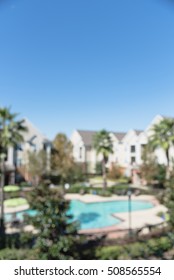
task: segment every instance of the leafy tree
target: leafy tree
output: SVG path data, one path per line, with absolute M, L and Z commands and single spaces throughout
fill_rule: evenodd
M 151 146 L 150 145 L 146 145 L 146 147 L 144 147 L 142 157 L 143 164 L 140 167 L 140 172 L 141 176 L 146 182 L 146 183 L 151 185 L 152 184 L 154 180 L 154 175 L 155 177 L 156 173 L 157 160 L 155 156 Z
M 41 181 L 43 175 L 47 173 L 47 156 L 45 151 L 43 150 L 41 150 L 37 152 L 28 152 L 28 161 L 27 168 L 31 181 L 35 186 L 39 184 Z
M 69 182 L 72 183 L 79 182 L 83 182 L 85 179 L 84 168 L 83 164 L 79 163 L 75 163 L 74 161 L 74 164 L 73 164 L 69 178 Z
M 157 168 L 155 169 L 157 169 L 156 173 L 154 177 L 155 178 L 153 179 L 158 181 L 158 186 L 161 187 L 165 187 L 166 183 L 166 166 L 162 164 L 157 164 Z
M 106 169 L 106 164 L 108 161 L 109 154 L 113 153 L 113 145 L 109 132 L 108 132 L 105 130 L 101 130 L 101 131 L 95 134 L 94 137 L 93 141 L 93 145 L 97 153 L 102 155 L 102 165 L 103 183 L 103 188 L 106 189 L 107 187 Z
M 115 164 L 114 163 L 111 167 L 111 169 L 110 169 L 108 174 L 108 178 L 116 180 L 121 178 L 122 174 L 123 174 L 122 171 L 121 167 L 119 165 Z
M 173 233 L 174 231 L 174 172 L 171 177 L 169 182 L 168 183 L 166 191 L 164 197 L 164 201 L 166 205 L 167 209 L 168 207 L 169 217 L 169 222 L 172 228 Z
M 70 141 L 67 138 L 65 134 L 57 134 L 53 142 L 52 159 L 52 170 L 54 174 L 60 177 L 60 182 L 63 184 L 70 181 L 72 178 L 72 173 L 75 167 L 73 158 L 72 153 L 72 145 Z
M 158 163 L 152 148 L 150 145 L 146 145 L 144 148 L 142 156 L 143 163 L 140 167 L 140 173 L 142 178 L 145 179 L 146 183 L 150 185 L 152 185 L 156 180 L 158 183 L 158 185 L 163 187 L 165 185 L 166 177 L 166 169 L 164 165 L 162 165 L 158 164 Z
M 22 133 L 26 131 L 27 131 L 27 129 L 23 124 L 23 120 L 19 120 L 19 121 L 16 120 L 17 114 L 15 114 L 11 113 L 9 108 L 0 108 L 0 150 L 1 170 L 1 180 L 0 187 L 1 185 L 0 192 L 1 203 L 0 220 L 0 232 L 2 236 L 5 235 L 4 222 L 4 192 L 3 190 L 5 178 L 5 152 L 9 149 L 7 148 L 11 146 L 14 147 L 23 141 L 23 138 Z
M 153 134 L 152 135 L 149 140 L 149 144 L 152 148 L 154 150 L 158 148 L 162 148 L 164 150 L 166 157 L 167 162 L 167 166 L 169 167 L 170 159 L 169 150 L 173 143 L 174 145 L 174 119 L 170 118 L 166 118 L 162 120 L 161 119 L 160 123 L 154 125 L 152 129 Z
M 47 184 L 43 184 L 42 186 L 37 186 L 30 194 L 28 200 L 31 208 L 37 210 L 37 215 L 31 218 L 32 223 L 34 228 L 38 230 L 38 237 L 35 246 L 35 248 L 40 259 L 44 259 L 53 260 L 79 259 L 83 257 L 83 253 L 82 246 L 84 240 L 80 237 L 77 231 L 77 224 L 71 221 L 72 216 L 68 215 L 69 206 L 69 202 L 64 199 L 59 189 L 52 189 L 47 186 Z

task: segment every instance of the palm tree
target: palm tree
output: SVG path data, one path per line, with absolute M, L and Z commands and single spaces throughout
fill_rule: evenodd
M 165 153 L 167 162 L 167 167 L 169 170 L 170 158 L 169 151 L 171 146 L 174 144 L 174 119 L 170 118 L 166 118 L 162 120 L 159 123 L 154 125 L 152 129 L 153 134 L 152 135 L 149 140 L 149 144 L 152 148 L 154 150 L 158 148 L 162 148 Z
M 23 140 L 22 132 L 24 132 L 28 130 L 26 128 L 23 124 L 23 120 L 17 121 L 16 120 L 17 114 L 10 113 L 10 109 L 5 107 L 6 108 L 0 108 L 0 154 L 1 170 L 0 191 L 0 232 L 2 235 L 5 234 L 4 221 L 4 191 L 3 191 L 5 180 L 5 157 L 7 149 L 11 146 L 14 147 L 18 144 L 22 142 Z
M 102 164 L 103 182 L 103 188 L 106 189 L 107 187 L 106 169 L 106 164 L 108 160 L 109 154 L 113 153 L 113 146 L 111 138 L 109 132 L 103 129 L 94 135 L 93 144 L 93 145 L 96 150 L 97 154 L 102 154 Z

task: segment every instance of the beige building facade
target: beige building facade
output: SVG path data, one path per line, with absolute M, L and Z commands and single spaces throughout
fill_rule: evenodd
M 159 115 L 157 115 L 144 130 L 136 130 L 132 129 L 127 132 L 110 132 L 111 137 L 113 145 L 113 153 L 109 157 L 107 166 L 109 167 L 113 164 L 116 164 L 123 168 L 125 176 L 131 176 L 133 170 L 138 168 L 142 163 L 142 155 L 144 147 L 147 145 L 149 137 L 152 135 L 152 127 L 166 117 Z M 90 173 L 95 173 L 96 166 L 97 162 L 101 161 L 102 157 L 101 155 L 97 155 L 95 150 L 93 147 L 93 138 L 97 131 L 75 130 L 72 135 L 71 139 L 73 147 L 73 156 L 76 162 L 82 163 L 89 168 L 85 169 Z M 166 157 L 164 151 L 160 148 L 155 151 L 156 158 L 159 164 L 167 164 Z M 174 155 L 174 149 L 172 147 L 170 153 L 172 159 Z

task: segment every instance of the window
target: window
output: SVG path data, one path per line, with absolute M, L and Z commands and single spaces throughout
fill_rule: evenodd
M 44 143 L 43 146 L 43 150 L 46 151 L 47 149 L 47 143 Z
M 131 149 L 130 147 L 131 153 L 135 153 L 136 149 L 135 150 L 135 145 L 131 145 Z
M 136 162 L 136 158 L 135 157 L 131 157 L 131 164 L 132 164 Z

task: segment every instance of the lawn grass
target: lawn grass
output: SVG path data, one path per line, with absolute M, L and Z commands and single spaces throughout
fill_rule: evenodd
M 4 205 L 7 207 L 15 207 L 23 205 L 27 205 L 28 203 L 26 199 L 24 198 L 12 198 L 14 199 L 9 199 L 4 201 Z
M 11 185 L 7 185 L 9 186 L 4 186 L 4 192 L 15 192 L 20 190 L 20 187 L 19 186 Z

